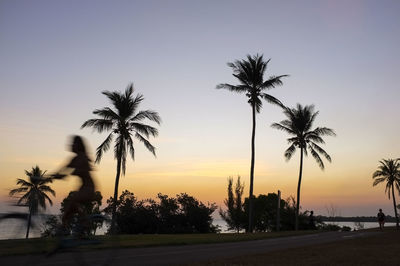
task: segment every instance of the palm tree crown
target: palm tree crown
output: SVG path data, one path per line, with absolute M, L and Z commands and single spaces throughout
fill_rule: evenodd
M 217 85 L 217 90 L 222 88 L 239 93 L 245 93 L 248 98 L 248 102 L 252 108 L 252 126 L 251 149 L 250 185 L 249 188 L 249 226 L 248 231 L 253 232 L 253 184 L 254 176 L 255 154 L 255 140 L 256 118 L 256 113 L 259 113 L 262 107 L 262 98 L 269 102 L 284 107 L 280 101 L 274 97 L 264 92 L 264 91 L 275 87 L 282 84 L 281 78 L 288 75 L 272 76 L 268 79 L 264 81 L 264 75 L 270 60 L 264 61 L 263 55 L 258 55 L 253 56 L 247 55 L 247 60 L 237 60 L 232 63 L 228 63 L 228 66 L 232 68 L 233 72 L 233 76 L 239 80 L 240 85 L 233 85 L 225 83 Z
M 239 80 L 240 84 L 238 85 L 233 85 L 225 83 L 220 84 L 215 88 L 219 89 L 223 88 L 238 93 L 245 93 L 249 99 L 248 101 L 251 106 L 255 106 L 257 113 L 259 113 L 262 107 L 262 103 L 261 99 L 264 99 L 269 102 L 283 106 L 283 104 L 276 98 L 264 92 L 266 90 L 273 88 L 282 84 L 281 78 L 289 75 L 271 76 L 266 80 L 264 80 L 264 75 L 270 59 L 264 62 L 263 55 L 257 55 L 253 56 L 247 55 L 247 60 L 236 60 L 235 62 L 226 64 L 233 69 L 233 76 Z
M 135 150 L 133 142 L 133 137 L 143 143 L 146 148 L 155 156 L 155 148 L 148 140 L 149 136 L 156 137 L 159 131 L 154 127 L 141 122 L 146 119 L 161 124 L 161 119 L 158 113 L 152 110 L 138 111 L 138 107 L 145 98 L 140 94 L 133 96 L 134 89 L 133 84 L 129 84 L 124 93 L 106 91 L 102 92 L 110 101 L 114 108 L 105 107 L 101 109 L 97 109 L 92 112 L 100 118 L 89 119 L 82 124 L 81 128 L 91 127 L 101 133 L 105 131 L 110 132 L 106 138 L 96 151 L 96 158 L 95 162 L 99 163 L 104 152 L 108 151 L 115 136 L 114 156 L 117 161 L 117 170 L 114 193 L 113 217 L 112 218 L 111 232 L 114 233 L 114 229 L 116 205 L 118 194 L 118 187 L 121 170 L 123 175 L 125 175 L 127 154 L 130 153 L 132 160 L 135 160 Z
M 375 186 L 383 182 L 386 182 L 385 193 L 388 193 L 389 200 L 390 198 L 390 193 L 391 193 L 390 189 L 394 186 L 395 186 L 397 190 L 400 190 L 400 159 L 384 159 L 380 161 L 380 166 L 379 166 L 377 171 L 374 172 L 372 177 L 374 178 L 373 186 Z
M 16 194 L 22 194 L 16 204 L 21 205 L 29 206 L 30 211 L 34 214 L 38 212 L 39 206 L 46 210 L 46 200 L 52 205 L 53 203 L 49 196 L 45 193 L 49 193 L 55 196 L 55 191 L 47 184 L 52 183 L 52 179 L 44 177 L 46 171 L 42 171 L 37 165 L 36 167 L 32 167 L 32 170 L 30 171 L 25 170 L 25 174 L 29 177 L 29 181 L 22 179 L 18 178 L 17 183 L 20 187 L 12 190 L 8 193 L 12 196 Z
M 101 133 L 104 131 L 110 132 L 102 144 L 96 149 L 96 158 L 95 162 L 99 163 L 104 152 L 107 152 L 115 135 L 116 139 L 114 149 L 114 156 L 116 159 L 121 158 L 121 162 L 122 172 L 125 173 L 126 167 L 126 160 L 128 149 L 133 161 L 135 157 L 135 151 L 132 137 L 136 138 L 144 144 L 147 149 L 155 155 L 155 148 L 148 140 L 149 136 L 157 137 L 159 131 L 154 127 L 141 123 L 141 120 L 148 119 L 160 125 L 161 119 L 157 112 L 151 110 L 137 111 L 139 105 L 144 99 L 143 95 L 138 94 L 133 98 L 133 84 L 130 84 L 127 88 L 124 93 L 104 91 L 103 94 L 107 96 L 113 105 L 114 109 L 107 107 L 93 111 L 93 114 L 97 115 L 101 118 L 89 119 L 80 128 L 91 127 Z
M 321 169 L 324 169 L 324 163 L 321 158 L 320 154 L 324 156 L 331 163 L 331 156 L 317 144 L 326 144 L 321 136 L 335 136 L 336 134 L 332 129 L 324 127 L 319 127 L 312 129 L 315 119 L 319 112 L 314 112 L 314 105 L 304 106 L 298 103 L 296 108 L 284 108 L 284 114 L 289 118 L 277 123 L 273 123 L 272 127 L 283 131 L 293 136 L 287 139 L 290 145 L 285 152 L 284 155 L 287 160 L 290 160 L 294 154 L 297 148 L 302 149 L 305 155 L 307 156 L 309 151 L 316 161 Z

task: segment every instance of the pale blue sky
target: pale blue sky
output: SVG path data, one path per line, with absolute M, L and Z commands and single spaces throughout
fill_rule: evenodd
M 182 189 L 206 201 L 206 193 L 197 193 L 191 184 L 205 180 L 198 187 L 218 187 L 222 194 L 209 195 L 209 199 L 221 203 L 225 197 L 226 176 L 240 174 L 248 184 L 251 112 L 244 96 L 214 89 L 218 83 L 235 81 L 226 63 L 258 52 L 271 59 L 267 75 L 289 74 L 283 86 L 269 92 L 288 105 L 313 103 L 320 112 L 318 123 L 337 130 L 338 138 L 327 139 L 326 150 L 333 156 L 333 163 L 322 173 L 309 158 L 303 188 L 304 207 L 323 211 L 325 205 L 333 203 L 339 206 L 345 215 L 359 209 L 361 214 L 375 213 L 377 206 L 387 206 L 389 213 L 391 204 L 383 194 L 383 187 L 372 188 L 371 175 L 381 158 L 399 157 L 398 133 L 400 58 L 400 2 L 396 1 L 32 1 L 14 1 L 0 0 L 0 132 L 0 168 L 5 169 L 4 184 L 9 184 L 25 170 L 37 163 L 47 170 L 55 169 L 60 163 L 54 163 L 67 156 L 64 150 L 66 135 L 77 133 L 86 136 L 94 149 L 104 137 L 87 130 L 80 131 L 79 127 L 94 109 L 108 104 L 101 90 L 123 90 L 129 82 L 134 82 L 138 92 L 145 95 L 143 107 L 157 110 L 163 118 L 159 139 L 153 141 L 158 149 L 158 158 L 154 159 L 142 148 L 138 148 L 137 162 L 128 166 L 127 179 L 138 185 L 136 171 L 152 173 L 150 181 L 135 189 L 123 183 L 120 190 L 128 188 L 142 196 L 148 196 L 144 191 L 155 183 L 160 184 L 148 195 L 154 197 L 156 192 L 179 193 Z M 287 136 L 270 128 L 269 124 L 284 119 L 279 108 L 266 104 L 257 119 L 257 160 L 256 193 L 268 193 L 284 186 L 284 196 L 294 195 L 297 182 L 297 158 L 286 164 L 283 157 Z M 188 164 L 198 165 L 183 172 L 192 176 L 174 190 L 170 186 L 182 180 L 164 179 L 158 174 L 167 171 L 178 173 Z M 216 168 L 220 161 L 224 168 L 223 176 L 201 173 L 210 164 Z M 110 172 L 112 183 L 114 163 L 110 155 L 103 164 L 111 169 L 105 174 L 100 165 L 98 174 L 101 178 Z M 371 197 L 377 204 L 357 202 L 352 205 L 354 198 Z M 349 196 L 348 205 L 340 200 Z M 308 199 L 307 186 L 313 189 Z M 360 191 L 351 192 L 358 185 Z

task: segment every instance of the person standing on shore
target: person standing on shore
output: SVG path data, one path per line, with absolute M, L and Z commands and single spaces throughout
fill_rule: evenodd
M 383 212 L 382 213 L 382 209 L 379 209 L 379 211 L 377 215 L 378 219 L 378 223 L 379 223 L 380 230 L 383 230 L 384 225 L 385 221 L 385 216 Z

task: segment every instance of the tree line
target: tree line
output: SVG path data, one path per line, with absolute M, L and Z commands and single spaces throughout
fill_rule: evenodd
M 297 231 L 300 227 L 301 191 L 301 184 L 303 177 L 303 159 L 309 154 L 315 159 L 319 167 L 323 170 L 325 166 L 323 158 L 331 162 L 331 156 L 320 146 L 325 144 L 323 137 L 336 135 L 332 129 L 325 127 L 314 127 L 315 120 L 319 113 L 313 105 L 304 105 L 298 104 L 293 108 L 287 107 L 278 99 L 265 92 L 283 84 L 282 79 L 289 75 L 283 75 L 264 77 L 270 60 L 264 60 L 263 55 L 257 54 L 253 56 L 249 55 L 244 60 L 237 60 L 227 64 L 233 71 L 233 75 L 238 81 L 237 85 L 222 83 L 216 86 L 217 89 L 226 89 L 233 92 L 245 95 L 251 107 L 251 116 L 252 122 L 249 194 L 244 209 L 244 215 L 249 221 L 240 225 L 247 227 L 247 232 L 253 232 L 253 228 L 260 229 L 256 225 L 255 201 L 259 198 L 254 196 L 253 190 L 255 162 L 256 115 L 261 111 L 264 101 L 275 105 L 282 109 L 285 119 L 278 123 L 272 123 L 272 127 L 287 133 L 289 146 L 284 153 L 285 160 L 290 160 L 298 149 L 300 155 L 299 173 L 296 199 L 293 199 L 294 209 L 294 227 Z M 124 92 L 112 91 L 105 91 L 101 92 L 108 98 L 111 106 L 93 110 L 95 118 L 87 119 L 80 128 L 92 128 L 99 133 L 109 133 L 104 141 L 97 147 L 95 163 L 100 163 L 103 155 L 109 150 L 113 144 L 114 157 L 117 162 L 113 197 L 108 202 L 107 212 L 112 216 L 110 232 L 117 232 L 122 229 L 116 227 L 120 197 L 128 194 L 119 195 L 118 191 L 120 176 L 125 174 L 128 157 L 135 159 L 135 151 L 134 140 L 141 142 L 155 157 L 156 149 L 150 141 L 150 137 L 158 137 L 158 129 L 150 123 L 161 125 L 161 118 L 157 111 L 151 110 L 138 110 L 144 98 L 141 94 L 134 95 L 134 86 L 130 83 Z M 40 205 L 44 210 L 47 201 L 52 204 L 51 198 L 45 193 L 55 194 L 48 184 L 52 181 L 46 178 L 43 173 L 32 173 L 28 183 L 19 178 L 17 183 L 20 187 L 11 191 L 10 195 L 21 194 L 19 203 L 27 204 L 30 214 L 36 213 Z M 378 171 L 374 173 L 374 185 L 386 181 L 387 185 L 386 190 L 393 199 L 396 218 L 397 214 L 394 190 L 399 191 L 399 160 L 383 160 Z M 148 202 L 139 208 L 145 208 L 152 205 Z M 175 200 L 179 203 L 179 196 Z

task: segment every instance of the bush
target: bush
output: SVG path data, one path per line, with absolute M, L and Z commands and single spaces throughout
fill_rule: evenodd
M 334 224 L 322 224 L 321 228 L 320 229 L 328 231 L 338 231 L 342 228 L 338 225 Z
M 342 231 L 347 232 L 351 231 L 351 227 L 345 226 L 343 226 L 341 230 Z
M 138 200 L 132 193 L 125 189 L 117 201 L 116 220 L 116 226 L 119 233 L 124 234 L 135 234 L 142 233 L 147 234 L 158 233 L 162 234 L 181 233 L 214 233 L 218 231 L 217 227 L 212 224 L 212 219 L 211 214 L 218 208 L 213 204 L 207 206 L 193 197 L 185 193 L 181 193 L 174 198 L 170 198 L 166 195 L 159 193 L 157 197 L 158 202 L 150 199 L 144 200 Z M 105 211 L 111 214 L 112 198 L 107 200 L 108 206 Z

